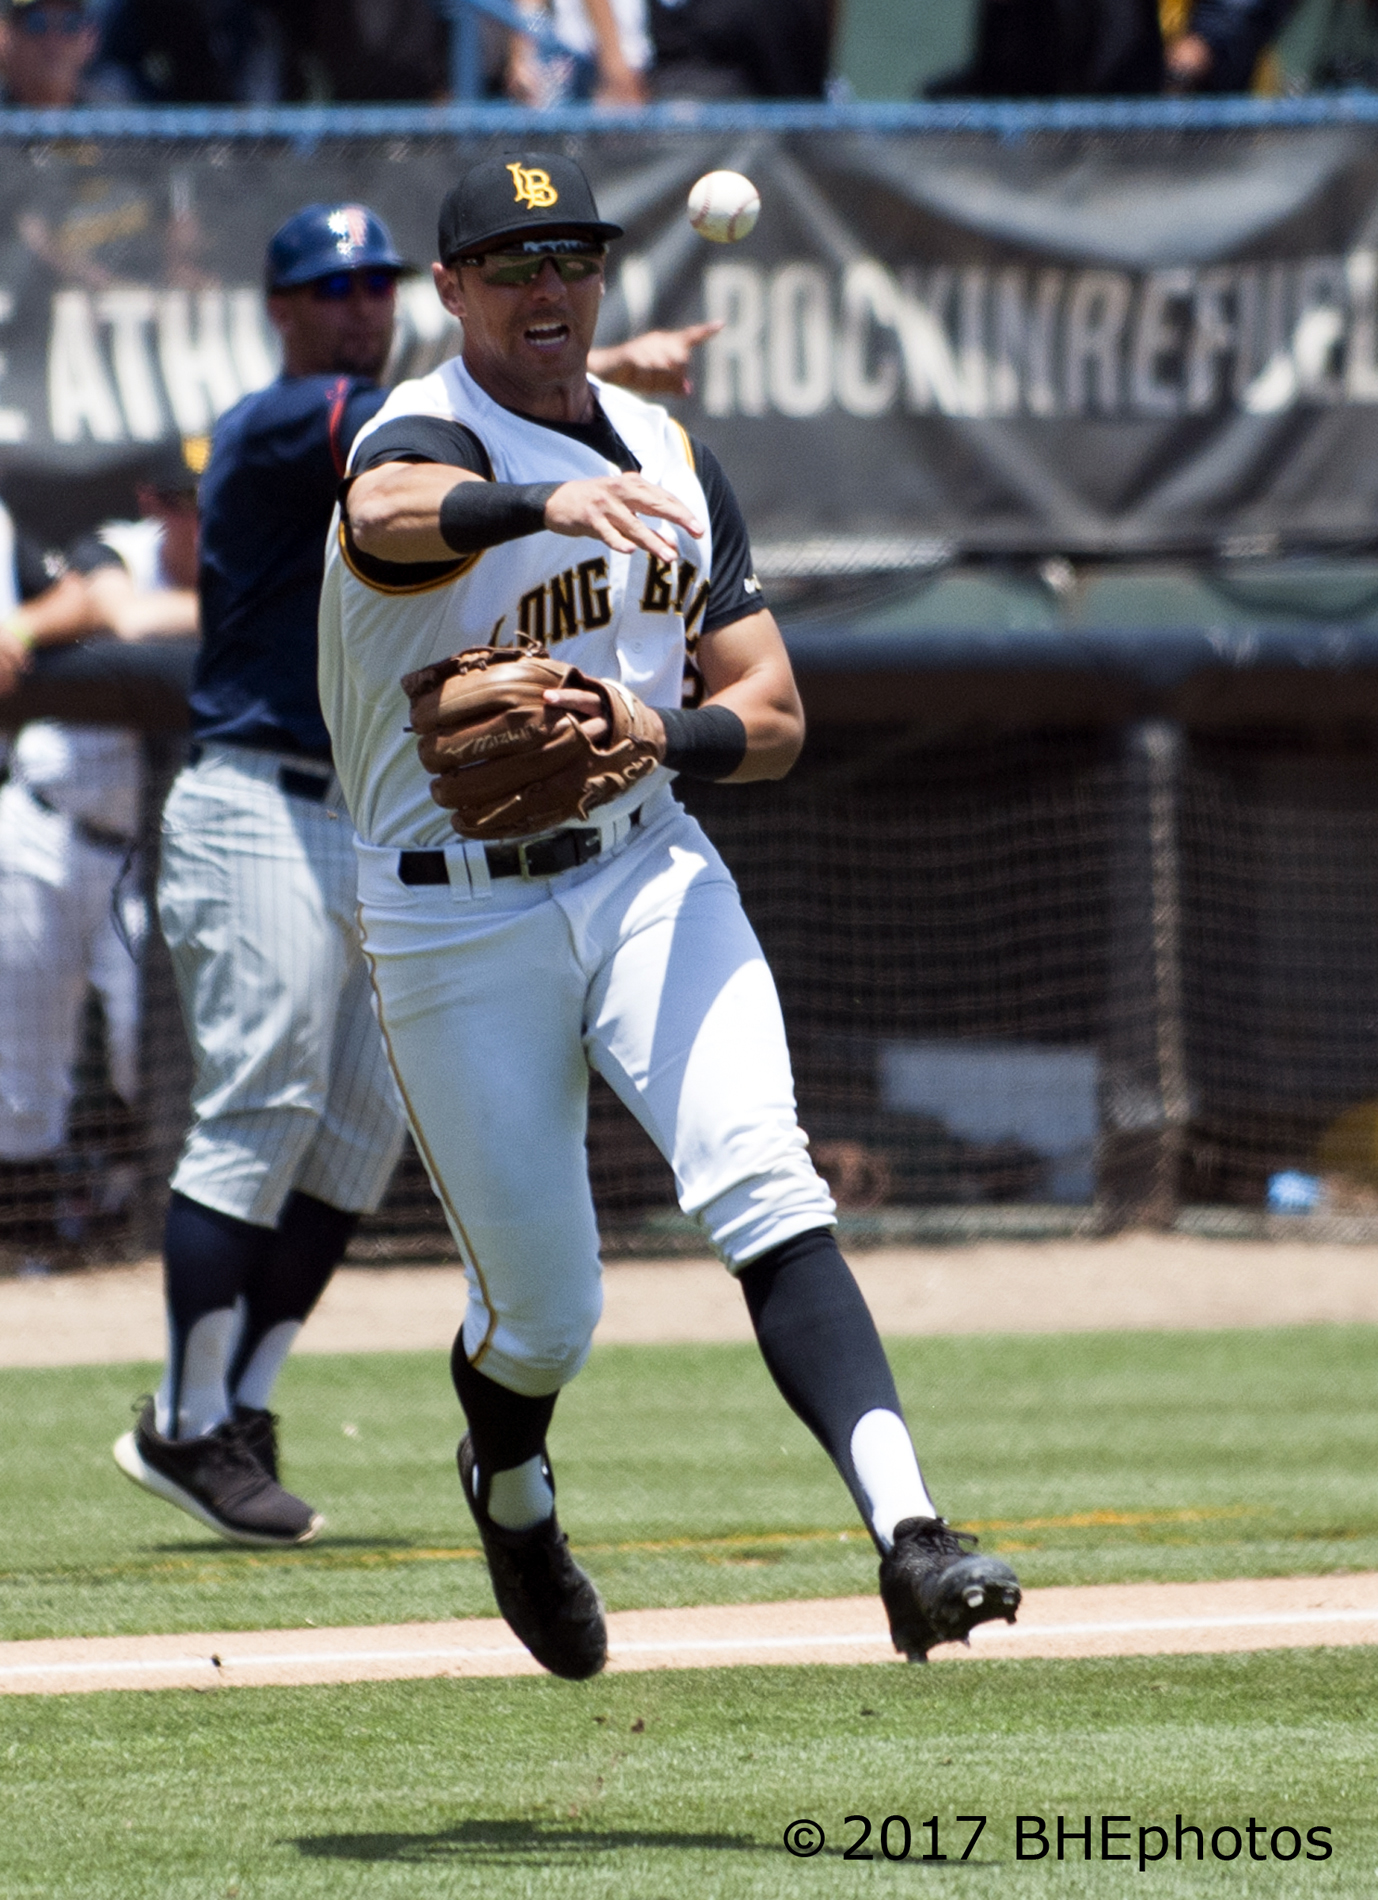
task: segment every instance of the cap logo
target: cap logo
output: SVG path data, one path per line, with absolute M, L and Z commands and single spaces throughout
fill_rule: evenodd
M 548 172 L 538 168 L 525 168 L 518 161 L 505 166 L 514 178 L 514 199 L 532 209 L 543 209 L 554 205 L 558 200 L 558 192 L 551 182 Z
M 343 258 L 365 245 L 368 233 L 368 213 L 363 207 L 352 205 L 333 211 L 327 220 L 327 227 L 337 239 L 336 249 Z

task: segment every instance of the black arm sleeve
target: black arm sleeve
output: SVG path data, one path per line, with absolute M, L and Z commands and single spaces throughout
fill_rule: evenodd
M 84 576 L 106 567 L 125 568 L 125 563 L 117 552 L 95 534 L 86 534 L 75 541 L 67 551 L 67 561 L 72 570 Z
M 704 634 L 761 610 L 766 604 L 754 572 L 748 532 L 740 505 L 716 456 L 703 443 L 691 438 L 695 469 L 707 499 L 712 536 L 712 578 L 703 628 Z
M 456 421 L 440 417 L 413 415 L 394 418 L 376 429 L 361 446 L 350 476 L 393 462 L 430 463 L 461 468 L 491 480 L 494 472 L 484 444 L 468 427 Z
M 559 483 L 511 484 L 494 482 L 491 462 L 482 442 L 467 426 L 447 418 L 416 415 L 396 418 L 377 429 L 362 446 L 354 468 L 340 490 L 342 501 L 353 479 L 368 470 L 396 461 L 463 469 L 484 478 L 481 482 L 460 482 L 443 498 L 438 529 L 449 547 L 464 556 L 543 529 L 545 503 Z

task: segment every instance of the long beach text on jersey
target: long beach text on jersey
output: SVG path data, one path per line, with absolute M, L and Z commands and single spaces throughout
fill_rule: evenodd
M 468 646 L 514 644 L 521 633 L 540 639 L 590 675 L 618 680 L 654 707 L 681 704 L 686 656 L 696 642 L 708 602 L 712 553 L 708 507 L 685 432 L 663 409 L 616 388 L 597 384 L 604 412 L 649 479 L 685 501 L 706 529 L 700 541 L 665 522 L 655 524 L 679 549 L 677 561 L 611 551 L 600 542 L 541 532 L 462 559 L 438 574 L 428 566 L 414 582 L 391 571 L 385 580 L 350 553 L 338 514 L 328 543 L 319 642 L 321 699 L 350 813 L 364 842 L 410 849 L 452 841 L 448 819 L 434 804 L 405 719 L 401 675 Z M 478 387 L 457 358 L 429 377 L 400 385 L 354 445 L 354 459 L 375 428 L 412 414 L 463 422 L 484 445 L 497 481 L 520 483 L 581 479 L 620 472 L 588 445 L 500 407 Z M 668 775 L 661 769 L 604 810 L 609 817 L 640 804 Z

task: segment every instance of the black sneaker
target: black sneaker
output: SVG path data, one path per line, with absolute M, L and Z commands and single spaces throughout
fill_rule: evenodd
M 286 1491 L 267 1474 L 249 1444 L 243 1423 L 233 1417 L 203 1437 L 171 1441 L 156 1432 L 154 1400 L 144 1400 L 136 1425 L 114 1444 L 114 1458 L 124 1474 L 147 1490 L 182 1509 L 230 1541 L 251 1546 L 291 1546 L 307 1543 L 317 1535 L 325 1520 L 306 1503 Z
M 1022 1593 L 1015 1572 L 999 1558 L 975 1554 L 976 1537 L 952 1531 L 944 1519 L 912 1517 L 901 1521 L 895 1528 L 892 1549 L 881 1560 L 879 1575 L 881 1596 L 888 1614 L 894 1646 L 911 1661 L 926 1661 L 929 1648 L 940 1642 L 967 1641 L 972 1627 L 999 1616 L 1014 1624 Z
M 280 1479 L 277 1436 L 278 1416 L 269 1410 L 234 1403 L 233 1418 L 240 1427 L 245 1446 L 261 1467 L 275 1483 Z
M 528 1530 L 509 1531 L 492 1522 L 476 1492 L 474 1480 L 476 1461 L 468 1433 L 459 1444 L 457 1457 L 462 1488 L 479 1530 L 498 1608 L 515 1634 L 547 1671 L 576 1681 L 596 1675 L 606 1663 L 607 1645 L 602 1603 L 592 1582 L 575 1563 L 553 1512 L 550 1518 Z

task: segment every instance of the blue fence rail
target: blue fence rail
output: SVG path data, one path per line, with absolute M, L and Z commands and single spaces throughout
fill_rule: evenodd
M 1017 140 L 1042 134 L 1154 132 L 1242 132 L 1277 128 L 1316 129 L 1378 126 L 1378 92 L 1353 91 L 1273 99 L 1240 96 L 1205 99 L 1062 100 L 1042 102 L 773 102 L 718 104 L 679 101 L 634 109 L 571 104 L 540 111 L 500 104 L 219 107 L 94 107 L 65 110 L 0 108 L 0 139 L 26 141 L 92 137 L 154 140 L 383 138 L 485 135 L 521 137 L 619 131 L 657 134 L 732 132 L 899 134 L 982 134 Z M 496 12 L 496 0 L 488 0 L 483 11 Z

